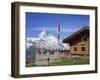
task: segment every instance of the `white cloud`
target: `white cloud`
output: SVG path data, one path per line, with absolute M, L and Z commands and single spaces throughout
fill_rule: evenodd
M 56 31 L 58 30 L 57 27 L 36 27 L 38 28 L 33 28 L 29 30 L 36 31 L 43 31 L 41 30 L 46 29 L 48 31 L 58 32 Z M 61 28 L 60 31 L 61 32 L 65 33 L 68 32 L 74 32 L 80 29 L 81 28 Z

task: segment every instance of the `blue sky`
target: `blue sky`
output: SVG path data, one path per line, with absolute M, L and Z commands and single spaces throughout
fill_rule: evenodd
M 39 34 L 43 29 L 47 29 L 48 32 L 56 37 L 57 37 L 57 33 L 58 21 L 58 16 L 60 19 L 60 39 L 63 39 L 67 37 L 76 31 L 85 26 L 89 26 L 89 22 L 90 18 L 89 20 L 89 15 L 82 15 L 66 14 L 58 14 L 44 13 L 40 13 L 26 12 L 26 37 L 37 37 Z

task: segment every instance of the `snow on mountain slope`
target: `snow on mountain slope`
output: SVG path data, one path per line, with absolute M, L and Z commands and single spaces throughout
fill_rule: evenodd
M 34 45 L 35 46 L 38 48 L 43 49 L 51 49 L 49 50 L 54 49 L 58 49 L 65 50 L 65 49 L 69 50 L 69 45 L 67 44 L 62 43 L 60 40 L 59 44 L 56 37 L 55 37 L 51 34 L 50 34 L 45 30 L 43 30 L 38 36 L 37 38 L 31 37 L 33 38 L 27 38 L 26 43 L 26 47 L 29 48 L 29 47 Z

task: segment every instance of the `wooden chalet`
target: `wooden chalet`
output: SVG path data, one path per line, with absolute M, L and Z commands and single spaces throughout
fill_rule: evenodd
M 63 43 L 69 43 L 70 47 L 69 54 L 74 55 L 84 56 L 85 55 L 89 56 L 89 38 L 90 40 L 89 32 L 89 28 L 90 27 L 86 26 L 82 28 L 68 37 L 63 40 Z

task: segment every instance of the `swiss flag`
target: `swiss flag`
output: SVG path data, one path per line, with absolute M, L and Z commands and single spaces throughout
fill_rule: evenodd
M 60 18 L 58 16 L 58 31 L 60 34 Z

